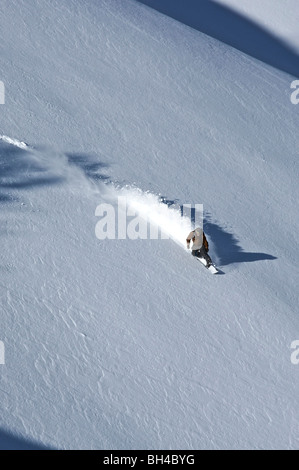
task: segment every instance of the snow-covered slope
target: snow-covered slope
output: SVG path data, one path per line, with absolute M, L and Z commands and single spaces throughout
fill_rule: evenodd
M 0 365 L 0 447 L 9 447 L 8 433 L 32 445 L 56 448 L 156 449 L 299 448 L 299 366 L 291 363 L 291 342 L 299 338 L 298 297 L 298 133 L 299 107 L 290 103 L 292 77 L 132 0 L 112 0 L 3 0 L 0 6 L 0 79 L 5 83 L 5 105 L 1 105 L 0 139 L 1 339 L 5 346 L 5 365 Z M 96 207 L 106 202 L 116 207 L 118 196 L 124 196 L 145 214 L 164 214 L 160 225 L 175 238 L 168 240 L 99 240 L 96 236 Z M 211 246 L 211 254 L 225 274 L 212 276 L 183 248 L 185 229 L 178 208 L 183 203 L 204 204 L 204 227 Z M 11 437 L 12 448 L 19 441 Z M 159 202 L 159 194 L 169 206 Z

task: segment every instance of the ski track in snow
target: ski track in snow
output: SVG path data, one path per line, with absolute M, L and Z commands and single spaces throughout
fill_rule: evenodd
M 20 141 L 16 139 L 14 139 L 4 135 L 1 135 L 0 138 L 3 142 L 13 145 L 21 149 L 27 149 L 28 147 L 28 145 L 24 142 Z
M 135 225 L 136 233 L 133 229 L 131 234 L 137 238 L 156 238 L 171 239 L 181 246 L 186 247 L 186 235 L 195 227 L 191 220 L 191 204 L 183 206 L 179 205 L 178 201 L 167 201 L 160 195 L 153 194 L 149 191 L 144 191 L 135 186 L 114 184 L 110 180 L 109 184 L 104 185 L 98 182 L 95 184 L 93 180 L 95 175 L 93 173 L 93 178 L 89 178 L 84 172 L 82 168 L 79 168 L 69 162 L 67 155 L 57 153 L 49 149 L 40 150 L 32 148 L 31 148 L 30 157 L 24 155 L 24 164 L 30 159 L 34 160 L 39 164 L 42 171 L 50 172 L 52 176 L 63 179 L 64 178 L 74 186 L 80 182 L 85 188 L 94 194 L 102 194 L 103 202 L 112 203 L 115 207 L 116 211 L 122 210 L 132 218 L 136 219 Z M 23 150 L 29 150 L 30 147 L 17 139 L 6 136 L 1 136 L 0 139 L 4 142 L 15 146 Z M 145 235 L 138 225 L 137 215 L 144 221 L 139 223 L 147 228 Z M 203 223 L 200 210 L 197 216 L 198 224 Z
M 160 449 L 299 448 L 298 367 L 290 362 L 290 343 L 298 336 L 298 181 L 298 108 L 290 104 L 290 77 L 132 1 L 99 2 L 14 0 L 1 3 L 1 35 L 3 50 L 0 59 L 8 94 L 3 111 L 0 145 L 0 237 L 2 249 L 0 263 L 1 339 L 5 345 L 6 365 L 0 365 L 1 384 L 0 445 L 2 431 L 46 446 L 64 449 Z M 131 221 L 137 214 L 173 239 L 167 240 L 96 239 L 97 205 L 110 203 L 116 212 L 119 197 L 125 198 Z M 181 217 L 180 205 L 186 203 L 205 203 L 212 258 L 223 260 L 225 276 L 211 276 L 184 249 L 190 221 Z

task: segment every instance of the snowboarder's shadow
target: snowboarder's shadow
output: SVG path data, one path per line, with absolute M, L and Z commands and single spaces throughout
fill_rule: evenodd
M 213 243 L 216 255 L 218 259 L 217 262 L 222 266 L 224 266 L 235 263 L 250 262 L 265 260 L 272 260 L 277 259 L 275 256 L 264 253 L 254 252 L 245 252 L 239 244 L 239 241 L 234 234 L 224 230 L 218 223 L 212 222 L 210 216 L 206 215 L 203 220 L 203 225 L 204 231 L 209 239 Z M 191 221 L 194 225 L 196 222 L 196 217 L 195 208 L 191 208 Z M 181 206 L 181 213 L 183 216 L 183 206 Z
M 238 239 L 233 234 L 226 231 L 219 225 L 210 220 L 209 216 L 204 218 L 204 231 L 213 243 L 217 257 L 218 257 L 220 265 L 224 266 L 235 263 L 250 262 L 266 260 L 274 260 L 278 258 L 269 254 L 258 252 L 245 252 L 239 244 Z

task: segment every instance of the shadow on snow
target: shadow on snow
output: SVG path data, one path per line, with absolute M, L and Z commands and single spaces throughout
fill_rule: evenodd
M 226 231 L 219 225 L 211 221 L 209 216 L 204 217 L 204 231 L 211 240 L 213 242 L 217 257 L 219 258 L 219 263 L 223 266 L 235 263 L 250 262 L 265 260 L 272 260 L 277 259 L 276 257 L 268 254 L 256 252 L 245 252 L 239 244 L 239 242 L 234 235 Z
M 105 181 L 109 180 L 109 176 L 103 174 L 103 170 L 109 167 L 109 165 L 105 163 L 97 161 L 98 156 L 94 155 L 85 153 L 65 153 L 69 163 L 74 165 L 80 168 L 85 174 L 88 178 L 94 181 L 98 181 L 100 180 Z
M 47 448 L 41 444 L 36 443 L 30 440 L 24 439 L 25 438 L 18 437 L 12 434 L 2 430 L 0 430 L 0 450 L 46 450 Z
M 140 2 L 195 29 L 227 44 L 259 60 L 299 78 L 299 55 L 281 40 L 249 19 L 234 11 L 228 7 L 221 5 L 210 0 L 137 0 Z
M 47 149 L 36 149 L 32 152 L 28 149 L 23 149 L 11 144 L 0 142 L 0 204 L 8 203 L 19 199 L 17 190 L 22 190 L 31 189 L 37 187 L 59 184 L 67 178 L 67 173 L 59 163 L 56 169 L 53 161 L 53 169 L 51 166 L 51 158 L 59 158 L 59 155 L 47 151 Z M 109 179 L 102 171 L 109 166 L 105 163 L 97 161 L 98 156 L 87 154 L 66 153 L 61 155 L 62 160 L 65 156 L 69 164 L 77 166 L 85 175 L 88 178 L 94 181 L 104 180 L 105 181 Z
M 7 203 L 19 199 L 13 194 L 13 190 L 25 189 L 34 187 L 35 186 L 42 186 L 60 183 L 63 179 L 62 177 L 51 174 L 43 164 L 37 161 L 28 150 L 25 150 L 13 145 L 4 143 L 0 143 L 0 203 Z
M 218 258 L 220 266 L 224 266 L 235 263 L 250 262 L 266 260 L 273 260 L 277 259 L 275 256 L 263 253 L 255 252 L 245 252 L 239 244 L 239 240 L 232 233 L 225 231 L 223 227 L 216 223 L 211 221 L 211 217 L 207 214 L 203 219 L 203 225 L 204 231 L 208 238 L 213 242 L 215 253 Z M 195 225 L 195 208 L 191 208 L 191 223 Z M 181 215 L 183 215 L 183 206 L 180 206 Z

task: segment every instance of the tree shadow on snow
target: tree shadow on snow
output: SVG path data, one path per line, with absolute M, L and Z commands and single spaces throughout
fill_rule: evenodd
M 211 221 L 209 216 L 204 217 L 204 230 L 206 234 L 212 241 L 220 264 L 224 266 L 235 263 L 250 262 L 265 260 L 273 260 L 277 259 L 275 256 L 263 253 L 255 252 L 245 252 L 239 244 L 239 242 L 234 235 L 226 231 L 219 225 Z
M 3 203 L 10 202 L 12 201 L 12 197 L 8 194 L 7 194 L 0 192 L 0 204 Z
M 16 436 L 10 433 L 8 433 L 2 430 L 0 430 L 0 450 L 45 450 L 48 448 L 47 447 L 29 440 L 19 437 Z
M 69 164 L 77 166 L 87 177 L 94 181 L 104 180 L 105 181 L 110 178 L 102 172 L 109 166 L 105 163 L 99 162 L 97 155 L 69 153 L 60 156 L 44 148 L 36 149 L 32 152 L 28 149 L 23 149 L 11 144 L 0 142 L 0 205 L 18 200 L 17 190 L 30 189 L 37 187 L 58 184 L 64 181 L 68 174 L 59 162 L 56 168 L 54 159 L 66 157 Z M 51 167 L 52 159 L 53 157 L 53 164 Z
M 14 190 L 31 188 L 37 186 L 51 185 L 59 183 L 63 180 L 63 178 L 54 174 L 51 174 L 42 162 L 38 162 L 29 151 L 7 143 L 0 142 L 0 204 L 10 202 L 18 199 L 13 192 Z
M 294 51 L 284 42 L 249 19 L 234 11 L 228 7 L 215 3 L 210 0 L 138 0 L 138 1 L 199 31 L 217 39 L 261 61 L 299 78 L 299 55 Z
M 102 171 L 109 167 L 109 164 L 99 161 L 98 160 L 98 156 L 96 155 L 84 153 L 65 153 L 69 163 L 74 165 L 80 168 L 85 174 L 89 178 L 94 181 L 109 181 L 109 176 L 105 175 Z

